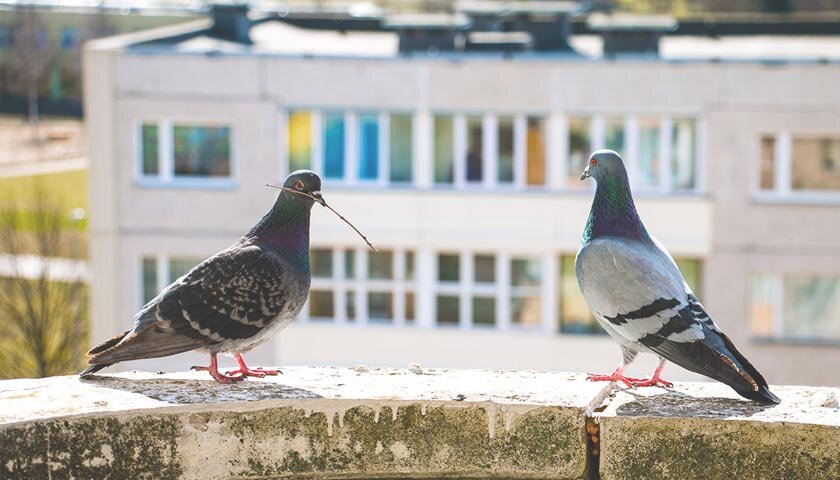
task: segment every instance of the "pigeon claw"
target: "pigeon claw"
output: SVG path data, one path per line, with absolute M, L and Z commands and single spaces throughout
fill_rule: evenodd
M 650 380 L 631 377 L 627 377 L 618 372 L 614 372 L 611 374 L 595 374 L 591 373 L 587 375 L 587 380 L 595 382 L 600 381 L 609 381 L 615 383 L 622 383 L 628 387 L 633 388 L 633 387 L 642 386 L 641 383 L 647 382 Z
M 666 380 L 656 377 L 649 379 L 636 379 L 635 386 L 642 387 L 650 387 L 661 386 L 667 388 L 672 388 L 673 384 Z
M 229 375 L 238 374 L 244 376 L 248 376 L 260 378 L 264 378 L 266 376 L 275 376 L 282 373 L 281 371 L 277 370 L 268 369 L 264 369 L 260 367 L 253 368 L 247 367 L 249 368 L 242 368 L 226 372 Z

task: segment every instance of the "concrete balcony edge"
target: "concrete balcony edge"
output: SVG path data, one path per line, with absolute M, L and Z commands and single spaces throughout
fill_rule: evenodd
M 353 478 L 481 478 L 624 479 L 651 478 L 840 479 L 840 389 L 831 387 L 774 387 L 783 404 L 771 408 L 742 400 L 727 387 L 714 383 L 680 383 L 669 391 L 657 388 L 622 390 L 608 394 L 604 384 L 585 382 L 583 374 L 530 371 L 293 367 L 280 376 L 220 386 L 199 372 L 156 374 L 142 372 L 107 374 L 87 380 L 70 377 L 0 381 L 0 478 L 182 478 L 186 479 Z

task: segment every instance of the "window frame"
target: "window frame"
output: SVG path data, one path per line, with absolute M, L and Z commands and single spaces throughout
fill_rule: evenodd
M 231 190 L 237 188 L 239 176 L 238 142 L 237 127 L 232 123 L 227 123 L 215 120 L 181 117 L 169 117 L 155 119 L 144 117 L 137 118 L 132 122 L 133 152 L 134 161 L 133 169 L 135 185 L 143 188 L 208 189 Z M 229 152 L 230 174 L 226 177 L 208 177 L 197 175 L 176 175 L 174 159 L 174 129 L 175 125 L 180 125 L 213 128 L 229 128 Z M 156 125 L 158 132 L 158 172 L 155 176 L 143 173 L 143 151 L 142 130 L 143 124 L 151 124 Z
M 793 189 L 793 143 L 796 138 L 805 139 L 817 139 L 832 138 L 840 140 L 840 132 L 836 131 L 808 130 L 779 130 L 774 132 L 766 131 L 761 131 L 754 135 L 751 174 L 751 187 L 753 200 L 759 203 L 778 204 L 793 204 L 840 205 L 840 189 L 833 191 L 798 189 Z M 762 139 L 768 137 L 774 139 L 773 165 L 774 181 L 772 189 L 761 189 L 761 148 Z

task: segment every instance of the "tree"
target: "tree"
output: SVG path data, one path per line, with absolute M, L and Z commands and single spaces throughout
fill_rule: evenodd
M 0 213 L 0 249 L 10 277 L 0 278 L 0 378 L 40 377 L 78 372 L 82 365 L 87 339 L 87 289 L 83 272 L 67 267 L 79 264 L 68 259 L 81 257 L 82 246 L 78 236 L 71 234 L 71 226 L 59 202 L 42 188 L 37 188 L 32 205 L 25 206 L 19 201 L 8 201 Z
M 13 31 L 12 42 L 12 66 L 27 97 L 29 122 L 32 126 L 32 134 L 33 140 L 38 140 L 38 93 L 39 85 L 54 56 L 50 50 L 44 21 L 34 7 L 26 7 L 18 10 L 16 26 Z

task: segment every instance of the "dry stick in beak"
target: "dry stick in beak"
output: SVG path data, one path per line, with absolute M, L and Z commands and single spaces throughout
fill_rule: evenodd
M 330 206 L 324 201 L 323 197 L 319 196 L 317 197 L 308 193 L 271 184 L 266 184 L 266 186 L 286 191 L 305 196 L 320 204 L 330 210 L 353 229 L 366 243 L 374 252 L 379 252 L 377 248 L 369 241 L 367 237 L 342 215 Z

